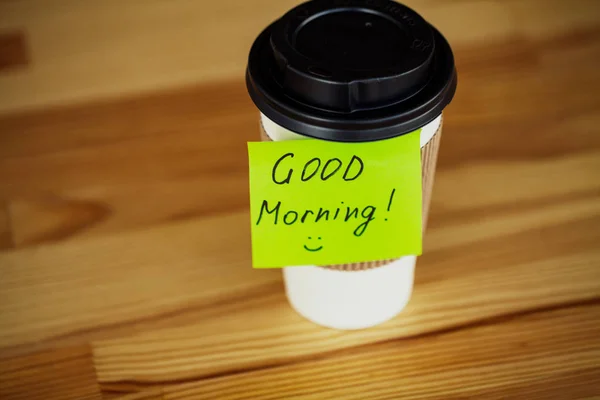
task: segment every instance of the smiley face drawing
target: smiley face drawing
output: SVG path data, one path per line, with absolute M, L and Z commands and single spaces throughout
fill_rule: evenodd
M 314 247 L 316 246 L 312 245 L 310 247 L 305 244 L 303 247 L 304 247 L 304 249 L 310 252 L 315 252 L 319 251 L 323 249 L 323 246 L 321 245 Z M 309 241 L 312 241 L 312 237 L 308 236 Z M 318 237 L 319 242 L 321 238 L 322 237 Z

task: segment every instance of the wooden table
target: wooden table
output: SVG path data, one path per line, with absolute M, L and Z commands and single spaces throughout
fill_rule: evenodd
M 317 327 L 294 313 L 285 299 L 280 270 L 254 270 L 250 267 L 246 141 L 258 140 L 257 112 L 249 100 L 242 79 L 248 47 L 260 29 L 296 2 L 287 0 L 227 1 L 17 0 L 0 4 L 0 399 L 433 399 L 486 398 L 600 399 L 600 3 L 596 0 L 463 0 L 419 0 L 408 2 L 447 35 L 455 50 L 459 74 L 459 91 L 448 110 L 424 255 L 419 259 L 414 296 L 406 311 L 388 323 L 365 331 L 343 332 Z

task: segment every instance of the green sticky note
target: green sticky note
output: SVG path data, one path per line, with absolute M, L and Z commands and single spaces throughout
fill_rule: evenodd
M 326 265 L 391 259 L 406 255 L 420 255 L 422 248 L 422 199 L 419 130 L 391 139 L 371 142 L 345 143 L 316 140 L 298 140 L 274 142 L 248 142 L 250 181 L 250 204 L 253 264 L 254 268 L 266 268 L 305 265 Z

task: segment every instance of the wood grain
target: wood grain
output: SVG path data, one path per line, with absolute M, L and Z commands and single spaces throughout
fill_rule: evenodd
M 8 207 L 5 202 L 0 202 L 0 250 L 11 248 L 14 246 L 12 235 L 12 229 L 11 224 Z
M 0 76 L 0 103 L 0 113 L 111 97 L 125 93 L 136 93 L 231 79 L 243 75 L 248 49 L 258 31 L 300 1 L 255 0 L 251 3 L 235 0 L 208 3 L 188 0 L 136 0 L 125 2 L 117 0 L 61 0 L 49 6 L 42 0 L 0 1 L 0 30 L 12 30 L 26 25 L 35 67 L 23 80 Z M 566 3 L 561 0 L 469 0 L 465 1 L 431 0 L 406 0 L 406 4 L 414 8 L 443 32 L 453 44 L 476 44 L 516 37 L 540 38 L 597 25 L 600 6 L 596 0 L 578 0 Z M 225 46 L 215 45 L 214 37 L 224 38 Z M 94 51 L 86 51 L 92 42 Z
M 0 364 L 0 399 L 46 400 L 61 400 L 67 398 L 73 398 L 85 400 L 101 400 L 102 396 L 91 361 L 91 352 L 89 346 L 84 345 L 34 352 L 26 355 L 4 359 Z
M 317 354 L 391 338 L 408 337 L 438 330 L 467 325 L 481 319 L 555 304 L 584 301 L 596 298 L 600 289 L 597 283 L 589 283 L 588 287 L 579 284 L 569 289 L 566 280 L 581 282 L 598 278 L 592 267 L 600 262 L 600 257 L 585 253 L 580 256 L 569 256 L 557 258 L 560 267 L 553 268 L 545 261 L 517 264 L 513 267 L 505 267 L 491 261 L 493 254 L 478 264 L 494 270 L 475 273 L 471 269 L 445 267 L 443 262 L 419 264 L 421 269 L 431 273 L 418 275 L 414 298 L 402 317 L 367 332 L 344 333 L 319 329 L 302 320 L 289 310 L 283 297 L 271 300 L 274 304 L 247 314 L 237 309 L 231 316 L 221 316 L 213 322 L 209 317 L 180 328 L 153 331 L 133 337 L 94 342 L 94 356 L 98 377 L 101 382 L 125 381 L 165 381 L 223 374 L 242 369 L 276 365 L 315 356 Z M 520 236 L 499 249 L 503 252 L 510 251 Z M 487 250 L 499 244 L 485 246 Z M 518 248 L 514 252 L 522 252 L 526 249 Z M 572 275 L 563 272 L 567 267 Z M 279 321 L 274 327 L 272 321 Z
M 189 89 L 132 100 L 118 100 L 111 106 L 102 104 L 97 108 L 79 106 L 57 112 L 43 112 L 39 119 L 28 114 L 0 119 L 0 130 L 5 131 L 4 157 L 0 162 L 0 193 L 11 199 L 9 203 L 15 222 L 15 243 L 20 246 L 78 235 L 86 236 L 137 228 L 203 214 L 219 208 L 234 210 L 245 206 L 247 194 L 245 141 L 256 138 L 256 111 L 250 103 L 241 82 L 231 84 Z M 525 72 L 521 69 L 486 71 L 486 64 L 467 64 L 461 68 L 461 82 L 465 82 L 449 112 L 449 129 L 453 129 L 454 137 L 444 141 L 444 148 L 439 161 L 442 167 L 479 159 L 490 162 L 501 155 L 500 162 L 508 157 L 521 159 L 568 156 L 572 151 L 591 150 L 600 146 L 596 128 L 598 95 L 567 94 L 562 103 L 545 101 L 551 94 L 546 84 L 533 89 L 527 82 L 537 82 L 541 69 Z M 577 52 L 576 65 L 568 68 L 555 59 L 544 64 L 549 71 L 546 76 L 565 93 L 572 84 L 577 87 L 593 85 L 595 77 L 586 60 L 600 55 L 600 41 L 585 41 Z M 554 190 L 560 192 L 572 182 L 560 180 Z M 69 221 L 68 205 L 73 205 L 76 221 Z M 486 98 L 485 107 L 472 108 L 479 98 Z M 40 224 L 40 211 L 48 215 L 48 221 Z M 57 139 L 48 130 L 57 129 L 62 133 Z M 512 48 L 507 48 L 497 56 L 508 56 Z M 536 107 L 542 115 L 523 111 Z M 585 182 L 594 173 L 591 169 L 581 180 Z M 487 61 L 495 65 L 498 60 L 495 55 Z M 531 179 L 536 179 L 539 169 L 532 171 Z M 580 82 L 572 82 L 572 76 L 581 76 Z M 57 216 L 56 203 L 64 205 Z M 513 179 L 521 174 L 517 165 Z M 507 192 L 491 191 L 509 197 Z
M 108 98 L 125 92 L 133 93 L 226 79 L 242 75 L 249 48 L 257 32 L 299 1 L 288 0 L 284 1 L 260 0 L 249 2 L 232 0 L 210 3 L 185 0 L 168 1 L 154 0 L 135 0 L 131 1 L 109 0 L 99 2 L 91 0 L 61 0 L 48 5 L 42 0 L 0 2 L 0 29 L 12 29 L 16 26 L 26 26 L 35 66 L 24 80 L 0 76 L 0 109 L 6 111 L 39 107 L 48 104 L 62 104 L 97 98 Z M 217 45 L 214 37 L 221 37 L 226 45 Z
M 29 62 L 29 58 L 25 35 L 21 32 L 0 33 L 0 71 L 12 70 L 18 67 L 26 66 Z
M 463 0 L 415 0 L 407 2 L 444 32 L 454 48 L 460 80 L 457 95 L 447 110 L 423 255 L 418 263 L 414 296 L 402 315 L 376 328 L 352 333 L 319 328 L 300 317 L 288 306 L 279 270 L 252 271 L 250 262 L 246 141 L 259 139 L 257 111 L 247 96 L 243 76 L 248 47 L 258 31 L 297 1 L 220 2 L 172 1 L 21 0 L 0 2 L 0 34 L 17 32 L 27 39 L 27 67 L 0 69 L 0 399 L 334 399 L 463 398 L 600 399 L 600 128 L 600 3 L 595 0 Z
M 600 333 L 600 326 L 596 322 L 600 308 L 596 302 L 560 309 L 506 318 L 499 327 L 496 321 L 489 321 L 460 329 L 421 336 L 406 340 L 395 339 L 361 347 L 304 362 L 240 373 L 233 376 L 216 377 L 197 383 L 164 386 L 164 399 L 203 399 L 364 399 L 398 399 L 480 398 L 493 399 L 518 398 L 553 398 L 584 399 L 600 393 L 600 381 L 588 384 L 599 376 L 600 370 L 597 361 L 600 356 L 600 344 L 596 339 Z M 569 347 L 566 353 L 563 346 Z

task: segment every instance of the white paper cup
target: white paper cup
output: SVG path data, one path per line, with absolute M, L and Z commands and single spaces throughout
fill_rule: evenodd
M 368 266 L 366 269 L 364 264 L 351 264 L 342 268 L 306 266 L 283 267 L 283 274 L 287 296 L 290 303 L 297 312 L 314 323 L 331 328 L 346 330 L 367 328 L 384 322 L 392 318 L 402 311 L 410 299 L 412 293 L 416 256 L 406 256 L 390 262 L 382 266 Z M 442 115 L 421 128 L 420 142 L 422 158 L 423 196 L 423 228 L 425 228 L 435 171 L 436 160 L 442 125 Z M 261 114 L 262 130 L 272 141 L 299 140 L 308 138 L 283 128 Z
M 311 0 L 294 7 L 265 28 L 256 38 L 250 50 L 246 72 L 246 84 L 250 97 L 260 112 L 263 139 L 276 141 L 312 138 L 337 142 L 364 142 L 384 140 L 421 129 L 421 153 L 423 200 L 423 232 L 426 225 L 441 132 L 443 111 L 453 98 L 457 85 L 457 73 L 451 47 L 442 34 L 416 12 L 403 4 L 388 0 Z M 411 297 L 416 257 L 403 257 L 396 260 L 378 260 L 342 265 L 284 267 L 283 272 L 288 300 L 299 313 L 317 324 L 338 329 L 358 329 L 372 326 L 390 319 L 404 308 Z

